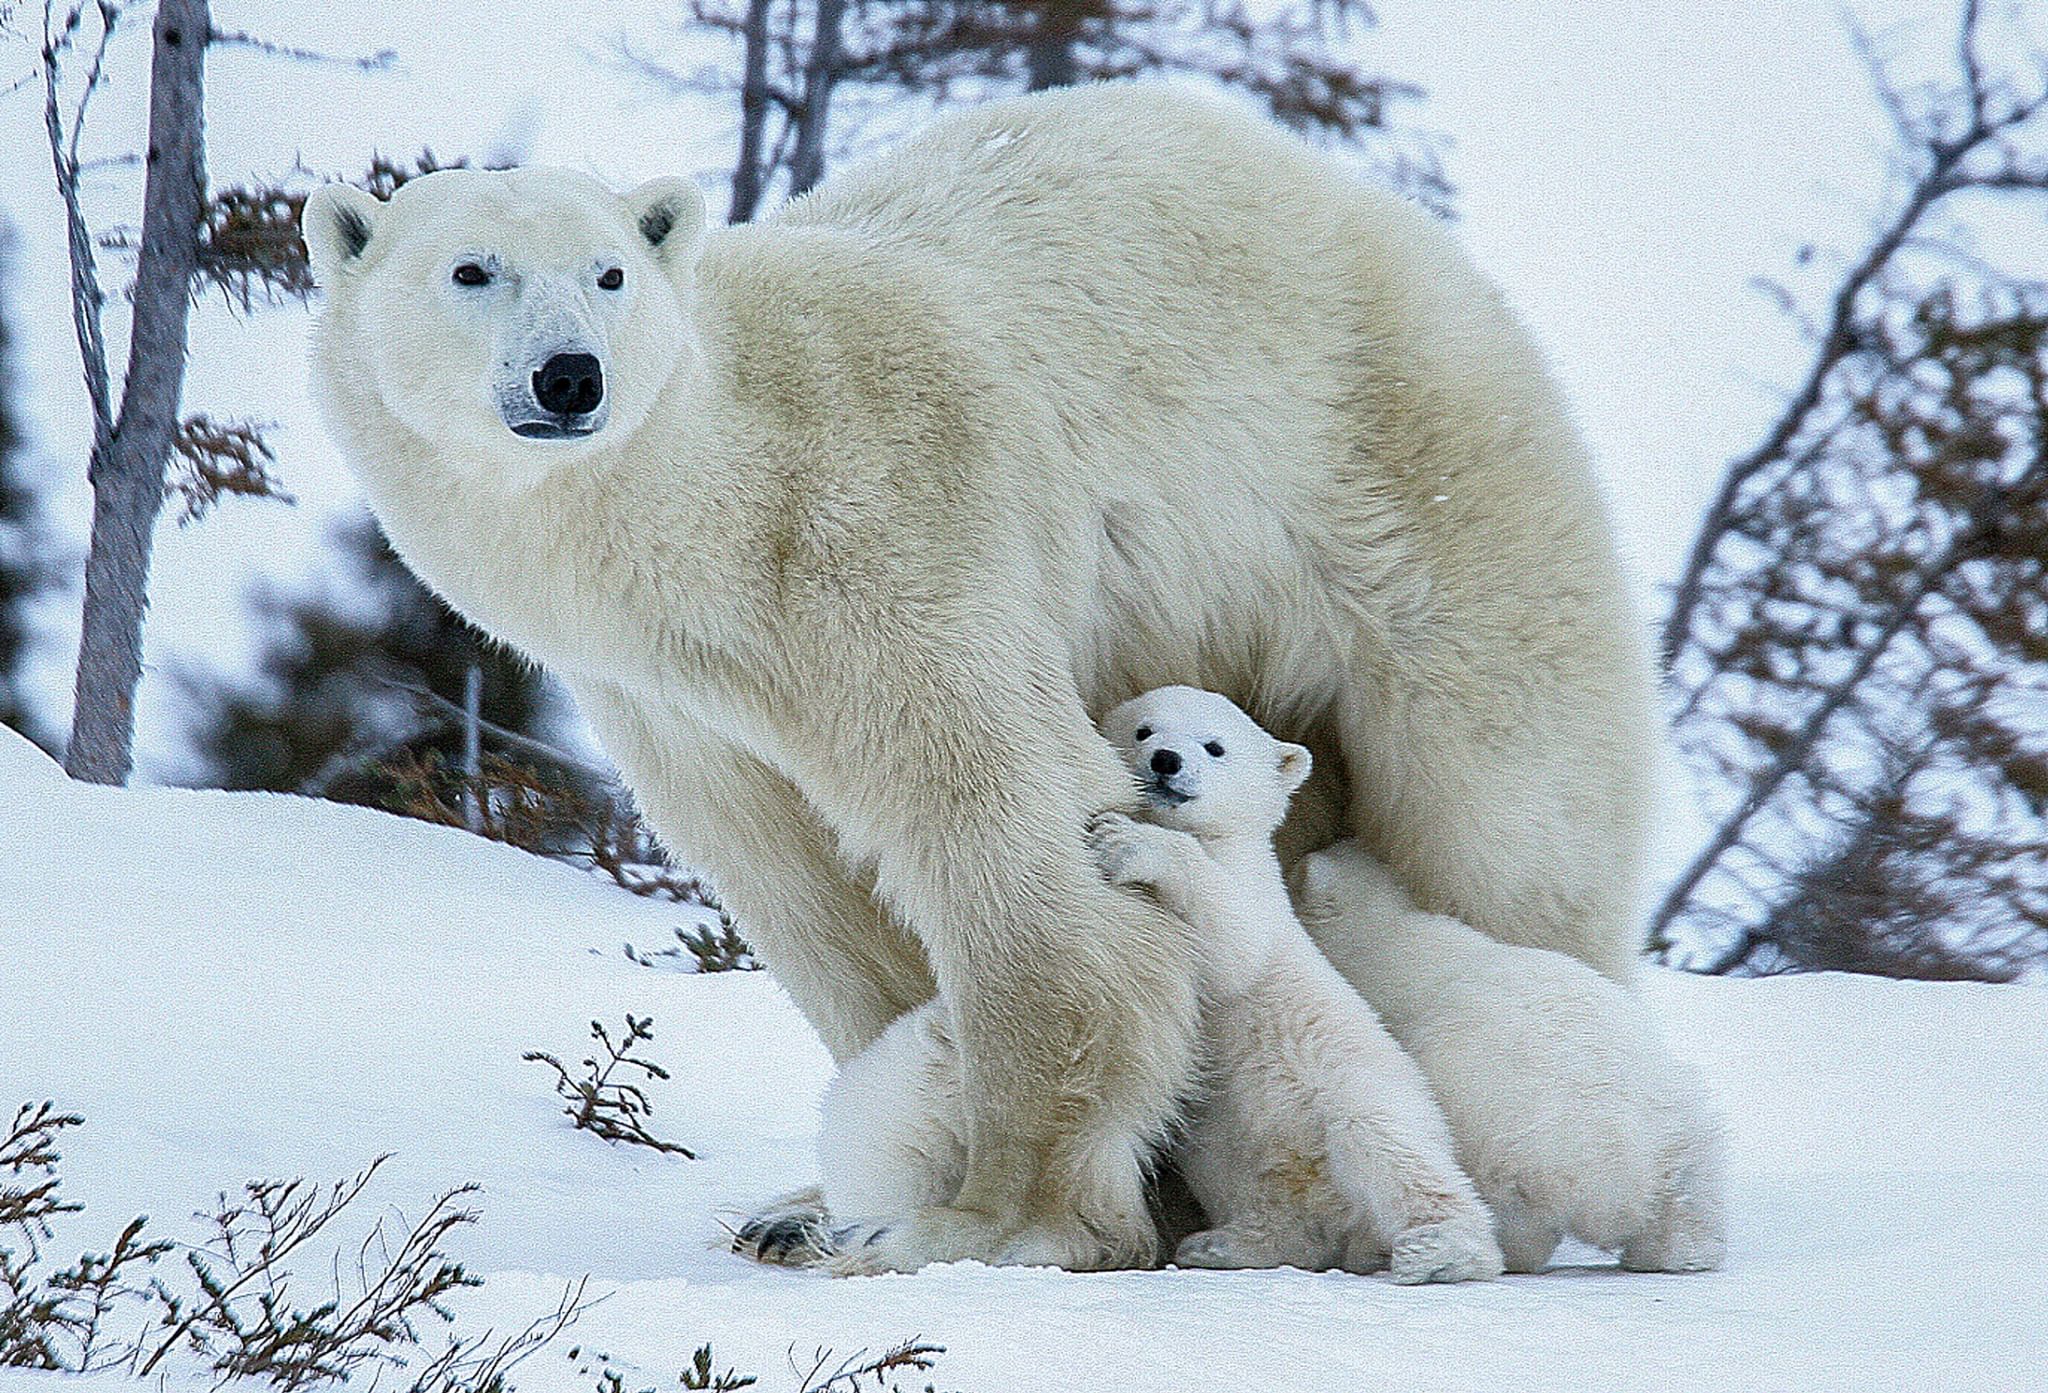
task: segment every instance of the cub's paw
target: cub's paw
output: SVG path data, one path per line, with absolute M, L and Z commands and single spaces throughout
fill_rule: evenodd
M 1466 1221 L 1453 1220 L 1413 1226 L 1397 1235 L 1392 1245 L 1388 1274 L 1394 1282 L 1405 1284 L 1490 1280 L 1499 1276 L 1503 1269 L 1503 1256 L 1489 1224 L 1481 1225 Z
M 1184 844 L 1193 841 L 1185 833 L 1141 823 L 1120 812 L 1108 811 L 1096 815 L 1087 825 L 1088 846 L 1102 872 L 1111 884 L 1156 884 L 1171 874 Z
M 1183 1239 L 1175 1250 L 1174 1263 L 1179 1267 L 1227 1270 L 1277 1267 L 1281 1265 L 1279 1255 L 1259 1236 L 1242 1230 L 1227 1228 L 1215 1228 L 1196 1232 Z

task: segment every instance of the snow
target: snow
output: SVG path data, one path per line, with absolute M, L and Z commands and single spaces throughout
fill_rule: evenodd
M 525 1390 L 591 1389 L 603 1354 L 632 1387 L 667 1386 L 701 1342 L 772 1390 L 796 1388 L 790 1360 L 921 1336 L 948 1349 L 926 1382 L 967 1393 L 1060 1389 L 1714 1389 L 2039 1388 L 2048 1351 L 2037 1280 L 2048 1224 L 2048 990 L 1820 976 L 1736 982 L 1653 974 L 1648 989 L 1676 1046 L 1701 1064 L 1731 1115 L 1734 1236 L 1727 1271 L 1686 1277 L 1621 1274 L 1588 1252 L 1577 1267 L 1485 1285 L 1416 1289 L 1344 1274 L 1151 1272 L 1086 1275 L 954 1265 L 907 1277 L 846 1280 L 753 1267 L 721 1250 L 722 1221 L 807 1179 L 826 1054 L 766 973 L 692 975 L 632 965 L 620 945 L 660 946 L 688 911 L 631 897 L 588 874 L 441 828 L 287 796 L 73 786 L 16 738 L 0 732 L 0 930 L 10 953 L 0 984 L 0 1106 L 47 1096 L 87 1119 L 63 1146 L 65 1190 L 88 1207 L 59 1226 L 57 1253 L 104 1246 L 127 1216 L 146 1211 L 166 1234 L 193 1236 L 186 1216 L 251 1176 L 341 1177 L 383 1151 L 396 1153 L 365 1202 L 420 1212 L 433 1193 L 478 1180 L 482 1219 L 455 1251 L 486 1283 L 456 1301 L 463 1331 L 523 1326 L 583 1273 L 606 1299 L 516 1375 Z M 697 1161 L 608 1145 L 569 1127 L 528 1048 L 580 1057 L 589 1020 L 653 1015 L 651 1055 L 674 1071 L 654 1092 L 653 1130 L 697 1149 Z M 57 1393 L 72 1383 L 17 1371 L 0 1385 Z

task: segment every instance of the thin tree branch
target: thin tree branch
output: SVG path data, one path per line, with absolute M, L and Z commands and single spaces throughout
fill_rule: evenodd
M 1995 495 L 1975 509 L 1975 522 L 1952 538 L 1941 551 L 1917 568 L 1910 589 L 1899 598 L 1883 625 L 1862 650 L 1855 662 L 1827 691 L 1790 738 L 1774 752 L 1772 764 L 1755 776 L 1743 803 L 1723 821 L 1664 896 L 1649 922 L 1649 944 L 1656 951 L 1671 946 L 1668 931 L 1701 881 L 1742 838 L 1755 817 L 1790 777 L 1802 770 L 1826 726 L 1858 690 L 1887 649 L 1957 564 L 1972 555 L 1997 528 L 2001 510 Z M 2016 493 L 2048 470 L 2048 457 L 2039 458 L 2007 489 L 1987 491 L 1993 495 Z
M 2014 104 L 2000 116 L 1989 112 L 1990 95 L 1976 48 L 1979 18 L 1977 0 L 1966 0 L 1958 28 L 1957 49 L 1970 116 L 1962 132 L 1945 138 L 1910 117 L 1867 37 L 1852 26 L 1852 41 L 1872 68 L 1873 85 L 1895 124 L 1926 163 L 1897 213 L 1884 226 L 1838 286 L 1815 354 L 1803 379 L 1758 445 L 1729 464 L 1688 550 L 1659 637 L 1659 653 L 1668 671 L 1692 635 L 1707 571 L 1728 529 L 1743 490 L 1762 470 L 1782 460 L 1823 399 L 1831 375 L 1859 347 L 1858 299 L 1875 283 L 1936 204 L 1967 190 L 2048 191 L 2048 170 L 2021 170 L 2010 153 L 2002 169 L 1974 172 L 1966 167 L 1970 157 L 2032 118 L 2048 95 Z
M 92 237 L 80 203 L 74 137 L 67 140 L 61 105 L 61 55 L 72 46 L 83 8 L 74 8 L 60 34 L 52 30 L 53 3 L 45 3 L 43 62 L 45 128 L 59 195 L 65 210 L 74 332 L 80 348 L 81 364 L 94 421 L 93 454 L 103 453 L 112 437 L 114 417 L 100 312 L 105 300 L 98 281 Z M 82 105 L 75 120 L 82 121 L 84 112 Z M 107 39 L 101 34 L 102 50 Z
M 478 730 L 509 747 L 533 755 L 572 772 L 579 773 L 605 786 L 617 786 L 619 782 L 617 772 L 585 760 L 549 744 L 479 717 L 475 720 Z M 380 674 L 374 679 L 382 685 L 407 694 L 432 711 L 458 723 L 471 719 L 464 708 L 428 688 Z

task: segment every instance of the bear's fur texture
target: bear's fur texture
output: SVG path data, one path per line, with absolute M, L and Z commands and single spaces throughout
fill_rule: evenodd
M 698 191 L 666 178 L 622 196 L 571 170 L 443 171 L 406 183 L 388 203 L 333 185 L 309 198 L 302 226 L 326 300 L 312 348 L 315 398 L 399 552 L 462 613 L 564 679 L 669 847 L 711 875 L 771 969 L 838 1058 L 851 1056 L 941 987 L 963 1061 L 970 1158 L 958 1194 L 895 1223 L 885 1244 L 895 1266 L 956 1257 L 1102 1267 L 1154 1256 L 1142 1175 L 1191 1069 L 1197 1000 L 1183 932 L 1143 895 L 1104 884 L 1082 840 L 1092 815 L 1134 808 L 1128 777 L 1091 719 L 1144 690 L 1178 681 L 1224 692 L 1318 760 L 1280 841 L 1288 859 L 1355 830 L 1420 900 L 1508 941 L 1558 948 L 1625 979 L 1651 736 L 1649 664 L 1578 439 L 1527 335 L 1443 227 L 1292 138 L 1242 113 L 1163 88 L 1112 84 L 963 110 L 752 225 L 706 230 Z M 568 355 L 602 370 L 603 415 L 547 416 L 540 385 Z
M 1629 1269 L 1680 1272 L 1716 1269 L 1725 1257 L 1725 1138 L 1695 1071 L 1669 1053 L 1640 1001 L 1584 965 L 1556 952 L 1501 944 L 1450 917 L 1421 912 L 1384 866 L 1352 841 L 1306 857 L 1296 869 L 1301 917 L 1336 967 L 1366 997 L 1426 1076 L 1456 1139 L 1460 1159 L 1494 1213 L 1509 1271 L 1540 1271 L 1564 1234 L 1617 1253 Z
M 1146 886 L 1191 929 L 1200 971 L 1202 1081 L 1174 1155 L 1211 1227 L 1181 1239 L 1173 1260 L 1189 1267 L 1382 1270 L 1403 1283 L 1489 1279 L 1503 1270 L 1491 1216 L 1458 1166 L 1448 1128 L 1420 1072 L 1353 989 L 1329 966 L 1293 915 L 1272 841 L 1291 796 L 1311 771 L 1309 750 L 1275 740 L 1226 698 L 1182 686 L 1147 693 L 1109 713 L 1103 726 L 1140 784 L 1149 822 L 1104 812 L 1091 827 L 1091 845 L 1111 883 Z M 967 1158 L 958 1061 L 939 1002 L 902 1016 L 877 1042 L 844 1064 L 823 1100 L 819 1148 L 824 1201 L 834 1223 L 821 1245 L 838 1271 L 866 1271 L 867 1241 L 895 1215 L 940 1202 L 957 1187 Z

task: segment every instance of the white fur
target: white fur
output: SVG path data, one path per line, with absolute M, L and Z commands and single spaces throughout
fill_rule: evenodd
M 1142 896 L 1104 885 L 1082 843 L 1091 815 L 1133 805 L 1127 778 L 1090 718 L 1164 681 L 1219 689 L 1324 758 L 1280 838 L 1289 857 L 1355 829 L 1422 900 L 1507 940 L 1558 947 L 1625 977 L 1650 725 L 1648 664 L 1579 443 L 1528 339 L 1443 228 L 1267 124 L 1178 92 L 1132 84 L 1063 91 L 966 110 L 750 226 L 706 230 L 696 191 L 671 178 L 621 196 L 569 170 L 444 171 L 407 183 L 387 204 L 335 187 L 308 200 L 304 228 L 327 303 L 315 334 L 313 385 L 325 417 L 403 556 L 464 614 L 564 677 L 665 841 L 712 875 L 774 972 L 838 1057 L 851 1056 L 941 986 L 963 1056 L 971 1157 L 959 1194 L 894 1226 L 891 1261 L 1047 1256 L 1077 1267 L 1144 1261 L 1154 1253 L 1142 1172 L 1192 1068 L 1196 996 L 1182 932 Z M 602 357 L 607 419 L 577 439 L 525 440 L 511 431 L 522 373 L 570 339 Z M 450 274 L 476 256 L 494 259 L 501 291 L 472 296 Z M 599 267 L 623 270 L 619 292 L 596 288 Z
M 1566 1233 L 1621 1255 L 1624 1266 L 1640 1270 L 1689 1271 L 1717 1268 L 1724 1257 L 1724 1137 L 1696 1074 L 1663 1046 L 1641 1001 L 1573 959 L 1545 950 L 1499 944 L 1454 919 L 1420 911 L 1383 865 L 1349 841 L 1304 859 L 1299 871 L 1299 912 L 1338 970 L 1363 993 L 1425 1073 L 1457 1140 L 1459 1156 L 1496 1216 L 1509 1270 L 1540 1271 Z
M 1147 694 L 1109 713 L 1103 731 L 1121 748 L 1151 807 L 1151 825 L 1110 812 L 1096 821 L 1091 842 L 1112 883 L 1148 885 L 1194 931 L 1203 987 L 1204 1083 L 1176 1152 L 1182 1173 L 1212 1225 L 1181 1240 L 1175 1258 L 1185 1266 L 1389 1269 L 1396 1282 L 1450 1281 L 1492 1277 L 1502 1269 L 1489 1215 L 1458 1166 L 1447 1126 L 1415 1065 L 1311 943 L 1292 912 L 1271 843 L 1290 796 L 1311 771 L 1307 749 L 1275 740 L 1233 704 L 1212 694 L 1177 686 Z M 839 1266 L 861 1271 L 868 1240 L 886 1229 L 886 1216 L 914 1209 L 955 1184 L 966 1159 L 956 1053 L 946 1037 L 943 1009 L 935 1003 L 906 1016 L 843 1067 L 826 1098 L 819 1151 L 827 1208 L 838 1220 Z

